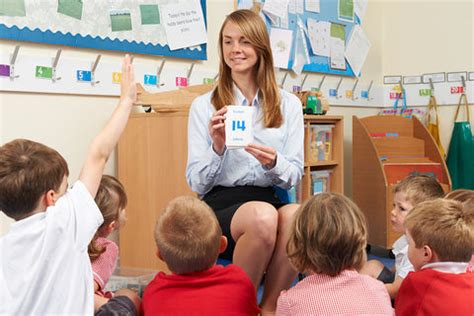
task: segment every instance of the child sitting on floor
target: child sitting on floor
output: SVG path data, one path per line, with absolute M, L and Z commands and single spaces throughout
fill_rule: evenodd
M 364 216 L 358 207 L 349 199 L 339 194 L 331 193 L 322 193 L 312 197 L 296 213 L 287 247 L 288 256 L 295 269 L 308 275 L 303 280 L 287 291 L 282 291 L 277 304 L 276 315 L 304 315 L 367 314 L 392 315 L 393 311 L 388 293 L 382 282 L 356 272 L 366 261 L 365 249 L 367 244 L 367 230 Z
M 95 200 L 95 201 L 104 218 L 104 221 L 97 231 L 88 248 L 88 253 L 91 260 L 94 279 L 94 290 L 97 295 L 107 298 L 110 298 L 114 295 L 110 292 L 104 292 L 105 287 L 115 269 L 118 255 L 118 247 L 114 241 L 107 239 L 110 234 L 124 224 L 125 220 L 125 208 L 127 204 L 127 196 L 124 188 L 120 181 L 114 177 L 109 175 L 103 175 Z
M 225 267 L 215 264 L 219 253 L 223 252 L 227 245 L 227 239 L 223 235 L 215 214 L 207 204 L 194 197 L 187 196 L 177 198 L 171 201 L 157 220 L 155 231 L 155 239 L 157 247 L 157 256 L 165 262 L 172 274 L 158 273 L 152 282 L 146 287 L 143 298 L 143 310 L 146 315 L 256 315 L 260 312 L 256 302 L 256 291 L 250 279 L 242 269 L 232 264 Z
M 404 220 L 414 206 L 422 202 L 442 197 L 444 194 L 442 187 L 435 178 L 426 176 L 409 176 L 394 186 L 393 208 L 391 212 L 391 223 L 394 231 L 400 233 L 405 233 Z M 376 260 L 371 260 L 362 268 L 360 272 L 371 276 L 385 283 L 391 298 L 395 299 L 401 283 L 408 273 L 408 272 L 413 271 L 413 267 L 408 259 L 407 253 L 408 249 L 408 244 L 406 236 L 402 235 L 393 245 L 392 251 L 395 256 L 395 268 L 389 269 L 380 262 Z
M 419 204 L 408 215 L 405 221 L 409 246 L 408 256 L 413 265 L 416 272 L 409 273 L 402 283 L 396 301 L 396 315 L 474 315 L 474 273 L 466 271 L 474 245 L 474 205 L 445 199 L 438 199 Z
M 130 56 L 126 56 L 122 66 L 121 97 L 118 105 L 106 125 L 92 141 L 78 180 L 69 190 L 67 178 L 69 174 L 67 163 L 57 151 L 37 142 L 24 139 L 16 139 L 0 147 L 0 210 L 15 220 L 7 234 L 0 239 L 0 315 L 92 315 L 94 311 L 94 299 L 92 270 L 87 248 L 93 236 L 103 221 L 103 217 L 94 201 L 106 162 L 117 143 L 125 127 L 136 96 L 136 85 Z M 132 315 L 138 313 L 139 301 L 136 295 L 127 292 L 109 301 L 98 310 L 98 315 L 104 315 L 105 310 Z
M 464 189 L 457 189 L 446 194 L 445 198 L 448 199 L 455 200 L 461 202 L 461 203 L 470 205 L 470 207 L 474 207 L 474 190 Z M 468 267 L 468 271 L 474 272 L 474 248 L 473 250 L 473 254 L 472 256 Z

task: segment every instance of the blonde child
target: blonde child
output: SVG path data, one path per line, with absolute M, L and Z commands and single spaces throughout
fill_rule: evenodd
M 155 231 L 155 239 L 157 247 L 157 256 L 165 262 L 172 273 L 168 274 L 160 272 L 146 288 L 143 297 L 143 310 L 146 315 L 256 315 L 260 312 L 256 302 L 256 291 L 250 279 L 242 269 L 234 265 L 223 266 L 215 265 L 218 255 L 224 251 L 227 245 L 227 241 L 211 208 L 204 202 L 194 197 L 178 197 L 169 203 L 157 221 Z
M 393 311 L 388 293 L 382 282 L 376 280 L 366 275 L 361 275 L 356 271 L 366 262 L 365 251 L 367 240 L 367 232 L 365 219 L 359 208 L 349 199 L 341 195 L 333 193 L 323 193 L 312 197 L 296 213 L 287 247 L 288 256 L 295 269 L 308 275 L 292 288 L 286 291 L 282 291 L 277 304 L 276 315 L 300 315 L 369 314 L 392 315 Z
M 391 212 L 391 222 L 394 232 L 405 233 L 404 222 L 405 218 L 409 213 L 413 207 L 422 202 L 442 197 L 444 194 L 442 187 L 435 178 L 426 176 L 409 176 L 394 186 L 393 208 Z M 408 273 L 408 272 L 413 271 L 413 267 L 409 260 L 407 255 L 408 249 L 408 243 L 406 235 L 402 235 L 393 245 L 392 251 L 395 256 L 395 266 L 390 270 L 377 260 L 371 260 L 362 268 L 360 272 L 371 276 L 383 282 L 386 286 L 391 298 L 395 299 L 401 283 Z
M 78 180 L 69 190 L 67 179 L 69 173 L 67 163 L 57 151 L 37 142 L 23 139 L 16 139 L 0 147 L 0 209 L 8 216 L 15 220 L 7 234 L 0 239 L 0 315 L 91 315 L 94 311 L 94 299 L 92 270 L 87 248 L 98 227 L 102 224 L 103 218 L 94 201 L 106 162 L 125 127 L 136 96 L 136 87 L 131 59 L 127 54 L 122 65 L 121 95 L 120 102 L 106 125 L 94 139 L 91 144 Z M 136 296 L 130 295 L 120 296 L 105 305 L 110 310 L 125 310 L 131 314 L 136 313 L 137 305 Z
M 474 207 L 474 190 L 464 189 L 457 189 L 446 194 L 445 198 L 458 201 L 462 203 L 470 205 L 470 207 Z M 474 248 L 473 250 L 473 254 L 470 261 L 468 268 L 468 271 L 474 272 Z
M 474 315 L 474 273 L 466 271 L 474 245 L 474 205 L 445 199 L 438 199 L 419 204 L 408 215 L 405 221 L 409 246 L 408 256 L 414 267 L 415 271 L 408 274 L 402 283 L 396 301 L 396 315 Z
M 91 260 L 94 279 L 94 289 L 96 294 L 108 298 L 112 298 L 112 292 L 104 292 L 104 289 L 110 277 L 115 269 L 118 255 L 118 246 L 111 240 L 106 238 L 123 224 L 125 220 L 125 208 L 127 204 L 127 196 L 124 188 L 120 181 L 114 177 L 109 175 L 103 175 L 95 200 L 95 201 L 104 218 L 104 222 L 99 228 L 88 247 L 88 253 Z

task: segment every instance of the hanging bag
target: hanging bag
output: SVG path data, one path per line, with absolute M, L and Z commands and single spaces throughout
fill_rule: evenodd
M 460 97 L 454 120 L 454 126 L 447 156 L 447 166 L 451 177 L 453 190 L 462 188 L 465 189 L 474 189 L 474 142 L 471 129 L 469 108 L 466 95 L 462 94 Z M 464 99 L 467 121 L 456 122 Z
M 439 126 L 438 111 L 436 99 L 434 96 L 431 96 L 429 100 L 427 118 L 427 128 L 429 132 L 432 136 L 434 140 L 437 145 L 440 152 L 443 158 L 445 158 L 445 151 L 443 147 L 440 139 L 439 130 Z

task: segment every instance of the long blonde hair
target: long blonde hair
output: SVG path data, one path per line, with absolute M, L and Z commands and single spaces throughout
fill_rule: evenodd
M 225 20 L 222 25 L 219 35 L 219 52 L 220 58 L 219 79 L 216 87 L 213 92 L 211 101 L 217 111 L 225 106 L 235 102 L 233 91 L 233 81 L 230 67 L 225 63 L 222 46 L 223 44 L 223 30 L 227 23 L 231 22 L 237 25 L 245 37 L 251 44 L 255 50 L 257 55 L 257 62 L 254 68 L 255 70 L 256 82 L 262 96 L 264 126 L 268 128 L 280 127 L 283 122 L 283 118 L 280 106 L 281 100 L 279 89 L 276 80 L 274 70 L 272 53 L 268 33 L 265 24 L 258 14 L 249 10 L 238 10 L 231 13 Z

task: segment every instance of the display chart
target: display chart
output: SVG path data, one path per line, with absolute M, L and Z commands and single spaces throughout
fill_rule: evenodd
M 98 1 L 86 0 L 9 0 L 0 2 L 0 38 L 18 41 L 25 41 L 69 46 L 102 50 L 107 50 L 201 60 L 207 59 L 206 0 L 162 0 L 155 1 L 145 0 L 141 1 L 131 0 Z
M 350 76 L 360 76 L 360 72 L 370 48 L 370 42 L 361 26 L 362 21 L 367 5 L 367 0 L 264 0 L 260 1 L 238 0 L 237 7 L 258 11 L 266 23 L 269 33 L 276 67 L 293 70 L 296 74 L 303 71 Z

